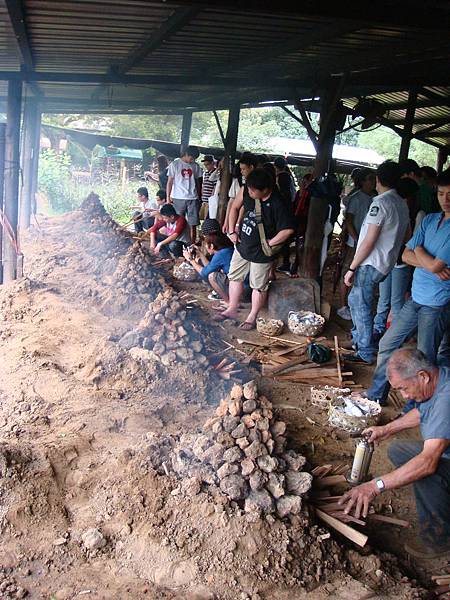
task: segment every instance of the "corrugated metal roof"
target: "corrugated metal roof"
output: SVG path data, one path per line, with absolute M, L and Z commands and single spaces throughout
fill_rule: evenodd
M 182 112 L 185 108 L 202 109 L 225 108 L 232 103 L 279 102 L 319 96 L 330 75 L 346 73 L 346 83 L 343 92 L 347 106 L 352 107 L 360 97 L 375 97 L 386 106 L 385 120 L 398 129 L 402 129 L 410 86 L 419 86 L 414 134 L 436 123 L 436 128 L 422 135 L 423 139 L 439 145 L 449 144 L 443 126 L 450 121 L 448 60 L 450 56 L 448 29 L 449 3 L 442 0 L 398 0 L 395 4 L 381 0 L 376 11 L 370 0 L 349 0 L 344 6 L 329 2 L 278 0 L 274 2 L 251 0 L 221 2 L 168 0 L 0 0 L 0 72 L 20 71 L 22 61 L 35 82 L 31 92 L 41 94 L 44 110 L 69 112 L 145 110 Z M 4 99 L 6 92 L 4 82 L 0 82 L 0 97 Z

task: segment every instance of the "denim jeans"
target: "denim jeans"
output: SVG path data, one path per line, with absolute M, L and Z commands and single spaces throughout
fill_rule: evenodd
M 377 347 L 373 337 L 373 302 L 377 285 L 386 277 L 373 267 L 368 265 L 364 265 L 359 267 L 355 272 L 354 283 L 348 298 L 348 303 L 350 308 L 353 324 L 352 333 L 352 337 L 358 353 L 365 361 L 372 362 L 377 352 Z
M 387 362 L 393 352 L 404 344 L 409 338 L 417 333 L 417 348 L 423 352 L 432 362 L 436 362 L 441 366 L 445 366 L 445 358 L 439 356 L 437 361 L 438 350 L 445 332 L 450 328 L 450 303 L 440 307 L 432 307 L 419 304 L 409 298 L 405 303 L 397 317 L 380 341 L 377 365 L 370 388 L 367 393 L 369 398 L 384 404 L 387 398 L 390 387 L 386 372 Z
M 413 268 L 409 266 L 404 266 L 400 268 L 394 268 L 379 286 L 379 299 L 377 307 L 377 312 L 374 321 L 374 329 L 381 334 L 385 332 L 389 311 L 392 310 L 392 320 L 394 320 L 405 303 L 405 296 L 410 287 L 413 272 Z
M 450 545 L 450 459 L 441 458 L 434 474 L 413 483 L 417 511 L 421 533 L 425 543 L 430 546 Z M 388 457 L 396 468 L 401 466 L 421 453 L 423 446 L 423 442 L 402 440 L 396 440 L 391 443 L 388 449 Z
M 178 240 L 174 240 L 167 244 L 161 246 L 160 254 L 165 257 L 169 256 L 169 251 L 175 258 L 179 258 L 183 256 L 183 251 L 187 244 Z M 158 233 L 156 237 L 156 241 L 159 242 L 165 240 L 168 236 L 163 235 Z

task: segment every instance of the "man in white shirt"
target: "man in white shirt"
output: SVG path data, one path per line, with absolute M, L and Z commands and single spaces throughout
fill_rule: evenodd
M 167 195 L 167 202 L 173 204 L 177 214 L 184 216 L 191 227 L 191 239 L 194 244 L 196 237 L 196 227 L 200 224 L 199 215 L 199 206 L 201 195 L 201 185 L 203 172 L 200 166 L 195 162 L 199 155 L 199 149 L 195 146 L 187 146 L 180 158 L 175 159 L 169 166 L 168 170 Z
M 346 361 L 373 364 L 377 350 L 373 334 L 373 304 L 375 292 L 378 285 L 389 273 L 395 265 L 401 246 L 410 234 L 409 213 L 406 201 L 396 192 L 395 187 L 400 177 L 398 163 L 386 161 L 378 167 L 376 174 L 376 186 L 379 195 L 374 198 L 361 228 L 355 256 L 344 278 L 345 285 L 352 287 L 348 300 L 353 323 L 352 336 L 356 352 L 347 356 Z

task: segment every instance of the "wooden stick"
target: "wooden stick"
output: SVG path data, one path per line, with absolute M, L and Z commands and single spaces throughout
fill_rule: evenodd
M 318 517 L 323 521 L 340 533 L 361 547 L 364 547 L 368 540 L 368 536 L 359 532 L 358 531 L 343 523 L 321 510 L 317 508 L 315 510 Z
M 367 518 L 374 521 L 379 521 L 388 523 L 399 526 L 408 528 L 410 527 L 410 523 L 408 521 L 392 517 L 379 514 L 372 514 L 367 516 Z
M 291 344 L 297 346 L 306 346 L 311 342 L 309 341 L 301 342 L 297 342 L 292 340 L 288 340 L 283 338 L 272 336 L 268 336 L 264 335 L 265 338 L 275 341 L 280 342 L 284 344 Z
M 319 479 L 319 478 L 315 479 L 314 482 L 318 487 L 323 487 L 335 485 L 341 483 L 347 483 L 345 476 L 341 475 L 330 475 L 332 476 L 327 476 Z
M 290 360 L 279 366 L 280 367 L 271 368 L 267 375 L 273 375 L 278 374 L 290 368 L 301 364 L 309 360 L 307 356 L 300 356 L 300 357 Z
M 237 342 L 240 344 L 246 344 L 261 347 L 267 347 L 268 345 L 267 343 L 263 343 L 255 341 L 245 340 L 246 339 L 237 338 Z
M 338 379 L 340 384 L 341 387 L 342 385 L 342 372 L 340 359 L 339 348 L 338 340 L 337 336 L 334 336 L 335 350 L 337 366 Z

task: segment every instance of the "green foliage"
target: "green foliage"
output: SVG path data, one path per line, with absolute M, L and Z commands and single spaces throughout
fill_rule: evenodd
M 62 213 L 73 209 L 75 205 L 74 191 L 70 185 L 71 177 L 71 173 L 70 169 L 71 163 L 70 155 L 63 153 L 58 155 L 54 150 L 49 149 L 42 152 L 39 161 L 39 177 L 38 182 L 39 190 L 44 193 L 48 201 L 51 211 L 55 213 Z

